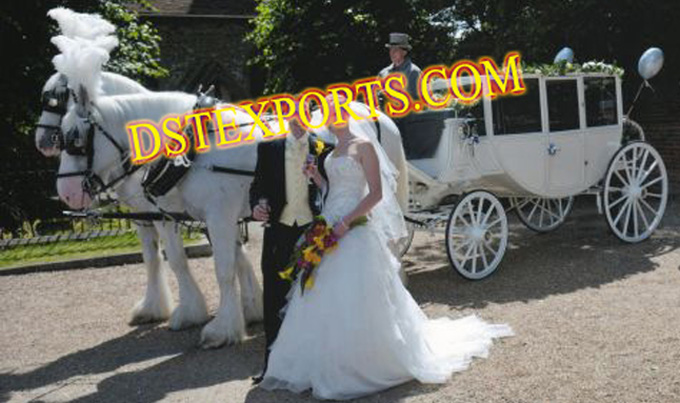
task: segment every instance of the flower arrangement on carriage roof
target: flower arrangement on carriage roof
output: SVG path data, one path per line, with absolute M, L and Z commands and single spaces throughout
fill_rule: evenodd
M 495 272 L 504 256 L 508 242 L 508 223 L 506 212 L 513 210 L 524 225 L 537 232 L 552 231 L 564 223 L 573 206 L 574 195 L 595 195 L 599 212 L 604 215 L 613 234 L 624 242 L 639 242 L 648 238 L 659 225 L 665 211 L 668 194 L 668 181 L 665 167 L 660 155 L 645 139 L 642 127 L 628 118 L 633 106 L 624 115 L 621 88 L 623 69 L 601 62 L 574 63 L 572 49 L 564 48 L 551 64 L 522 68 L 525 93 L 521 96 L 491 97 L 488 78 L 481 79 L 483 97 L 474 104 L 460 104 L 412 115 L 400 126 L 406 157 L 409 163 L 410 203 L 407 219 L 415 226 L 444 233 L 448 259 L 457 273 L 469 280 L 483 279 Z M 635 100 L 663 66 L 663 52 L 653 47 L 643 54 L 638 63 L 638 70 L 643 80 Z M 463 87 L 471 84 L 471 77 L 464 76 L 453 82 L 442 80 L 432 82 L 432 93 L 454 84 Z

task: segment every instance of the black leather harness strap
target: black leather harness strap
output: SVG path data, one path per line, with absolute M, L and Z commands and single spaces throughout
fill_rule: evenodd
M 213 172 L 221 173 L 238 175 L 245 176 L 249 176 L 253 177 L 256 173 L 254 171 L 250 171 L 231 168 L 212 165 L 208 165 L 207 169 Z

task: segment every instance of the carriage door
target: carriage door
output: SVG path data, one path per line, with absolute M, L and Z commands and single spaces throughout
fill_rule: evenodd
M 544 82 L 546 96 L 543 111 L 544 117 L 547 121 L 549 137 L 546 150 L 548 163 L 548 193 L 555 197 L 561 197 L 575 194 L 583 190 L 585 175 L 584 141 L 581 126 L 580 109 L 579 105 L 583 102 L 580 98 L 579 79 L 575 78 L 546 78 Z
M 546 136 L 543 128 L 541 108 L 542 102 L 539 77 L 524 77 L 526 92 L 520 96 L 506 96 L 495 98 L 491 103 L 494 150 L 500 164 L 507 175 L 529 194 L 537 194 L 541 195 L 545 193 L 546 171 Z

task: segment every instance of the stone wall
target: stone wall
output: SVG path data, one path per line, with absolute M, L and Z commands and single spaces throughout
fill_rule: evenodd
M 639 103 L 630 116 L 643 127 L 647 139 L 660 153 L 666 166 L 669 176 L 670 192 L 676 195 L 680 193 L 680 99 L 676 96 L 670 96 L 667 91 L 663 93 L 657 89 L 656 94 L 648 90 L 642 95 Z
M 249 29 L 248 17 L 238 16 L 218 16 L 205 18 L 189 16 L 150 16 L 145 17 L 152 21 L 158 29 L 162 37 L 161 48 L 161 59 L 163 65 L 170 70 L 170 76 L 159 81 L 157 89 L 194 92 L 200 83 L 206 88 L 211 84 L 216 86 L 218 96 L 225 101 L 232 101 L 251 97 L 254 93 L 251 84 L 251 70 L 246 63 L 254 48 L 243 40 Z

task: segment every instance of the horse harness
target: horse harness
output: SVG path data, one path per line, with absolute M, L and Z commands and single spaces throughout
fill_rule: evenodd
M 85 170 L 57 174 L 57 178 L 83 176 L 82 188 L 92 197 L 105 192 L 136 172 L 143 166 L 131 164 L 128 152 L 114 138 L 107 130 L 98 123 L 89 110 L 87 117 L 82 119 L 89 125 L 84 137 L 76 125 L 64 135 L 59 126 L 43 125 L 37 126 L 56 130 L 52 137 L 55 144 L 70 155 L 77 156 L 85 156 L 87 160 L 87 166 Z M 190 151 L 185 155 L 171 159 L 167 158 L 161 158 L 156 161 L 145 174 L 142 183 L 145 197 L 156 206 L 155 198 L 163 196 L 179 183 L 191 167 L 196 154 L 194 149 L 190 146 Z M 97 128 L 104 136 L 118 151 L 123 172 L 107 183 L 93 171 L 94 155 L 94 138 Z M 59 83 L 54 89 L 43 94 L 43 110 L 59 114 L 63 119 L 70 94 L 77 103 L 77 94 L 69 89 L 65 80 L 61 75 Z M 192 110 L 212 108 L 217 104 L 218 100 L 207 93 L 201 93 L 199 88 L 198 98 Z M 254 176 L 254 172 L 250 171 L 220 166 L 211 165 L 206 168 L 212 172 L 245 176 Z M 194 139 L 192 126 L 188 126 L 184 131 L 191 144 Z M 236 127 L 246 126 L 252 123 L 248 122 Z
M 193 146 L 195 137 L 193 131 L 193 127 L 189 125 L 185 128 L 184 132 L 189 141 L 189 151 L 184 155 L 170 159 L 171 158 L 159 158 L 145 174 L 142 184 L 146 198 L 153 202 L 153 198 L 163 196 L 179 183 L 191 167 L 196 156 L 196 152 Z M 204 94 L 199 87 L 197 97 L 197 101 L 191 110 L 204 110 L 214 108 L 220 100 L 209 95 L 214 87 L 211 86 Z M 213 172 L 253 177 L 255 172 L 232 168 L 211 165 L 206 168 Z M 248 122 L 235 126 L 238 128 L 252 124 Z M 214 128 L 208 127 L 208 133 L 214 132 Z

